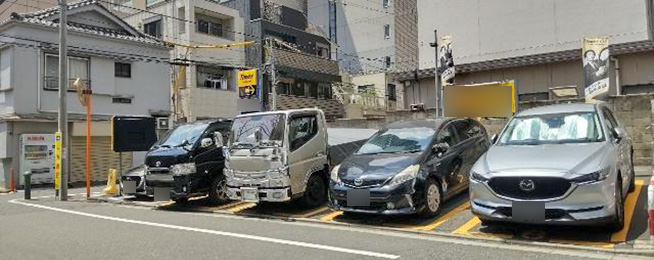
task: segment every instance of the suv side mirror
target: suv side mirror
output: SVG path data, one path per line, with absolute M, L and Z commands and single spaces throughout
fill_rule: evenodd
M 491 138 L 491 144 L 495 144 L 496 143 L 498 139 L 498 135 L 496 134 L 494 134 Z
M 214 144 L 218 147 L 220 147 L 224 146 L 224 141 L 221 133 L 219 132 L 214 132 L 213 136 L 214 142 Z
M 206 148 L 212 145 L 213 143 L 212 139 L 210 138 L 205 138 L 201 140 L 201 144 L 200 144 L 202 148 Z
M 625 132 L 620 128 L 617 128 L 617 127 L 613 129 L 612 132 L 613 137 L 615 138 L 617 142 L 619 142 L 623 140 L 625 136 Z
M 434 152 L 435 153 L 440 157 L 448 151 L 450 147 L 448 143 L 442 142 L 444 143 L 439 143 L 434 145 L 432 148 Z

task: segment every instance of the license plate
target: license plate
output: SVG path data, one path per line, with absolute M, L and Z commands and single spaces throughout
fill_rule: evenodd
M 347 205 L 348 207 L 357 206 L 370 206 L 370 190 L 368 189 L 351 189 L 347 191 Z
M 174 180 L 172 175 L 168 174 L 151 174 L 146 176 L 146 179 L 152 181 L 170 181 L 172 182 Z
M 512 216 L 513 220 L 520 221 L 530 222 L 531 221 L 545 221 L 545 202 L 520 201 L 516 201 L 512 203 Z
M 242 199 L 243 201 L 254 202 L 258 202 L 259 200 L 258 188 L 241 188 L 241 193 Z

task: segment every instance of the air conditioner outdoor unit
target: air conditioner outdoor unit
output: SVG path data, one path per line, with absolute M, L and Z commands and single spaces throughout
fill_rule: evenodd
M 418 104 L 411 104 L 410 106 L 410 110 L 413 111 L 424 111 L 424 103 L 420 103 Z
M 160 130 L 168 130 L 169 128 L 169 123 L 168 118 L 163 117 L 161 118 L 156 118 L 157 128 L 155 129 Z

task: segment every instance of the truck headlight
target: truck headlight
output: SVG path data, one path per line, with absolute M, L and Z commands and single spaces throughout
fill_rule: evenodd
M 600 181 L 606 179 L 608 175 L 608 170 L 600 170 L 594 172 L 576 177 L 570 181 L 577 184 L 581 184 L 592 183 Z
M 416 164 L 417 165 L 412 165 L 408 167 L 398 174 L 394 176 L 388 184 L 389 185 L 394 185 L 403 183 L 414 179 L 417 177 L 420 167 L 420 166 Z
M 188 175 L 196 172 L 196 168 L 195 163 L 184 163 L 182 164 L 176 164 L 171 167 L 171 172 L 173 176 Z
M 330 176 L 330 179 L 333 181 L 338 183 L 339 182 L 338 173 L 339 170 L 341 165 L 340 164 L 336 166 L 332 169 Z
M 284 177 L 288 175 L 288 167 L 286 166 L 275 169 L 272 169 L 267 171 L 269 177 L 273 179 L 280 178 Z

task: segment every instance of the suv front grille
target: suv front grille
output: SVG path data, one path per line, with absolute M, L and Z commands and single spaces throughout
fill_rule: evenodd
M 506 197 L 525 200 L 546 199 L 550 199 L 563 196 L 569 189 L 571 185 L 569 181 L 565 179 L 556 177 L 494 177 L 489 180 L 488 185 L 493 191 L 499 195 Z M 532 180 L 534 185 L 533 190 L 527 191 L 521 189 L 520 184 L 523 180 L 525 181 Z
M 360 185 L 355 185 L 354 180 L 355 179 L 341 179 L 342 183 L 349 187 L 357 188 L 376 187 L 380 186 L 387 180 L 385 179 L 366 179 L 362 180 L 362 184 Z

